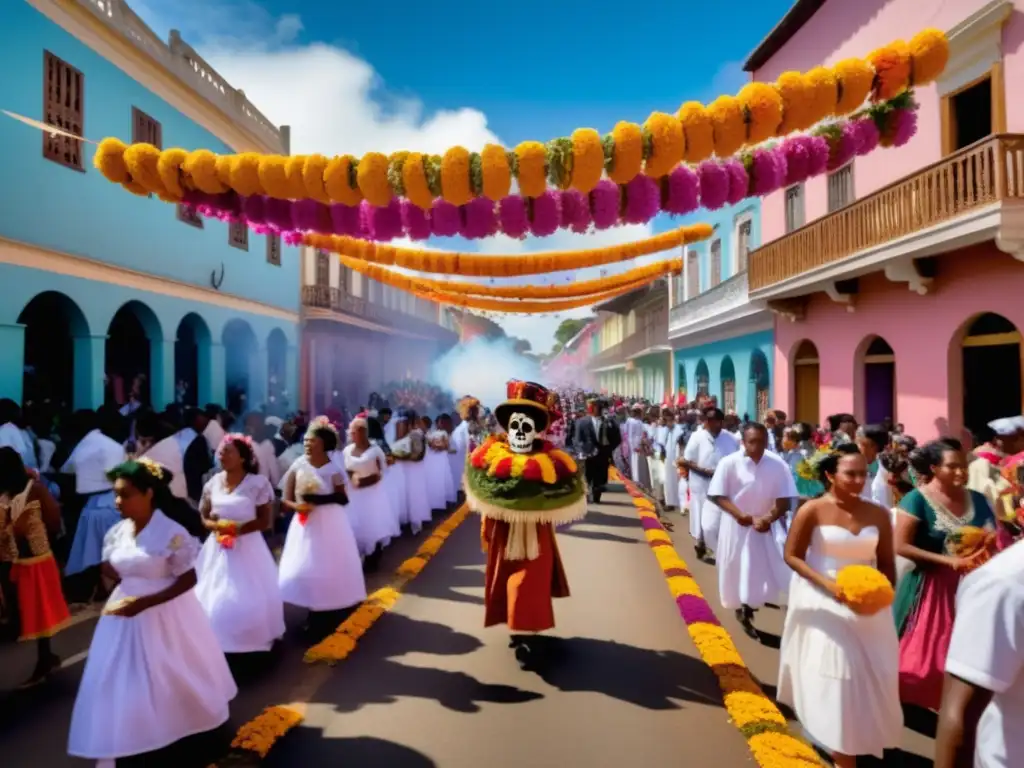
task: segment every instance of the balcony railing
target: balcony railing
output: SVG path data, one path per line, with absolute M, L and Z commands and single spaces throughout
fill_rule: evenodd
M 1024 134 L 1002 134 L 983 140 L 841 209 L 767 244 L 750 254 L 749 289 L 756 292 L 814 269 L 835 263 L 855 254 L 942 223 L 988 205 L 1010 199 L 1024 199 Z
M 706 320 L 748 303 L 748 273 L 744 271 L 732 276 L 710 289 L 672 308 L 670 312 L 669 325 L 670 333 Z
M 668 345 L 668 310 L 665 308 L 654 311 L 648 317 L 644 326 L 618 343 L 602 351 L 591 357 L 588 365 L 591 369 L 598 368 L 622 362 L 648 349 Z
M 357 317 L 389 327 L 432 336 L 439 339 L 454 342 L 458 336 L 455 332 L 442 326 L 436 321 L 429 321 L 352 295 L 336 287 L 321 285 L 304 285 L 302 289 L 302 302 L 305 307 L 324 309 Z

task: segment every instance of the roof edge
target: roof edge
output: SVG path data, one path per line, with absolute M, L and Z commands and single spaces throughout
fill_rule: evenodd
M 743 66 L 743 71 L 751 73 L 762 67 L 788 43 L 815 14 L 825 4 L 826 0 L 796 0 L 790 9 L 748 57 Z

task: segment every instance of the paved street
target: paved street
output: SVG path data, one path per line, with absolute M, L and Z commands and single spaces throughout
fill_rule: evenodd
M 475 518 L 460 526 L 395 607 L 370 630 L 353 655 L 327 675 L 300 662 L 303 645 L 292 633 L 272 665 L 242 679 L 231 722 L 234 728 L 270 704 L 307 700 L 306 721 L 277 745 L 264 764 L 285 768 L 314 765 L 387 765 L 391 768 L 509 766 L 708 766 L 753 764 L 746 743 L 725 715 L 716 679 L 699 659 L 640 527 L 628 495 L 616 492 L 558 539 L 574 596 L 556 604 L 560 660 L 541 676 L 518 669 L 503 629 L 482 630 L 482 557 Z M 86 620 L 57 639 L 57 652 L 74 660 L 51 687 L 23 693 L 0 693 L 0 749 L 9 767 L 82 765 L 64 755 L 68 720 L 92 623 Z M 765 633 L 763 645 L 744 636 L 731 617 L 719 612 L 747 664 L 770 696 L 774 689 L 782 611 L 766 610 L 757 617 Z M 694 563 L 683 518 L 670 513 L 677 548 L 714 606 L 717 602 L 714 568 Z M 9 689 L 32 668 L 31 648 L 6 647 L 0 651 L 0 688 Z M 908 766 L 930 766 L 931 741 L 908 730 L 905 735 Z M 417 544 L 408 538 L 390 549 L 374 586 L 380 585 Z M 300 626 L 304 617 L 298 612 L 288 614 L 289 628 Z

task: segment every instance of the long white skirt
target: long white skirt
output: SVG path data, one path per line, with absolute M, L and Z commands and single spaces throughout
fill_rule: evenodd
M 656 498 L 663 498 L 665 468 L 664 461 L 652 456 L 647 458 L 648 469 L 651 483 L 650 488 Z
M 667 506 L 674 507 L 681 510 L 683 506 L 680 502 L 680 479 L 674 460 L 666 459 L 664 473 L 664 490 L 665 502 Z
M 279 566 L 279 585 L 283 601 L 315 611 L 339 610 L 359 603 L 366 598 L 366 589 L 357 542 L 344 507 L 333 503 L 313 508 L 305 525 L 301 524 L 298 513 L 294 515 L 289 526 Z
M 214 730 L 229 719 L 229 703 L 237 694 L 237 688 L 213 631 L 194 590 L 129 618 L 103 615 L 96 625 L 74 707 L 70 727 L 68 751 L 71 756 L 96 760 L 123 758 L 159 750 L 189 736 Z M 117 600 L 124 596 L 118 588 L 109 599 Z
M 823 593 L 802 577 L 793 575 L 789 592 L 789 602 L 781 644 L 777 700 L 791 706 L 810 737 L 828 750 L 848 755 L 872 755 L 882 758 L 883 750 L 901 746 L 903 715 L 899 699 L 899 644 L 891 609 L 868 617 L 858 616 Z
M 348 488 L 349 504 L 344 508 L 349 517 L 360 553 L 364 555 L 371 555 L 380 546 L 387 546 L 392 539 L 401 536 L 401 529 L 393 510 L 392 501 L 385 486 L 386 481 L 382 480 L 372 486 L 365 488 L 356 488 L 354 483 Z
M 270 650 L 274 642 L 285 634 L 283 603 L 279 587 L 277 566 L 263 536 L 257 532 L 236 538 L 233 549 L 227 549 L 217 543 L 215 535 L 208 536 L 195 565 L 198 576 L 196 594 L 208 617 L 223 653 L 250 653 Z
M 761 534 L 752 527 L 743 527 L 730 515 L 721 513 L 721 528 L 718 547 L 715 551 L 721 604 L 726 609 L 735 610 L 745 605 L 754 608 L 761 608 L 767 603 L 785 605 L 792 572 L 783 559 L 777 540 L 785 535 L 778 530 L 783 526 L 779 520 L 773 523 L 772 529 Z
M 400 526 L 411 524 L 409 501 L 407 495 L 407 474 L 404 462 L 396 461 L 396 463 L 389 467 L 383 481 L 390 500 L 394 516 Z
M 425 467 L 428 487 L 428 497 L 432 510 L 445 510 L 448 502 L 448 491 L 451 481 L 447 458 L 447 454 L 428 448 L 423 463 Z
M 414 532 L 418 532 L 423 525 L 429 523 L 432 518 L 432 506 L 430 500 L 427 476 L 427 469 L 425 461 L 405 461 L 407 498 L 410 509 L 410 522 Z
M 463 477 L 467 458 L 465 452 L 456 450 L 454 453 L 449 453 L 448 458 L 450 465 L 451 473 L 456 493 L 462 491 Z

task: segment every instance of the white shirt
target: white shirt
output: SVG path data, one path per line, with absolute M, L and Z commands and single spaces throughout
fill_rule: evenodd
M 871 501 L 889 510 L 895 506 L 893 499 L 892 488 L 888 481 L 890 475 L 883 467 L 879 466 L 875 476 L 866 483 L 862 496 L 865 500 Z
M 216 453 L 226 433 L 224 429 L 216 419 L 211 419 L 204 431 L 203 435 L 206 440 L 211 453 Z M 193 440 L 196 433 L 193 432 Z
M 75 474 L 76 492 L 81 495 L 92 494 L 111 490 L 113 485 L 106 476 L 109 471 L 125 461 L 126 456 L 123 446 L 107 436 L 97 428 L 90 432 L 78 443 L 61 469 L 62 474 Z
M 25 432 L 12 423 L 8 422 L 0 426 L 0 447 L 10 447 L 19 453 L 26 467 L 37 468 L 37 462 L 34 447 L 30 438 Z
M 716 438 L 706 429 L 702 428 L 693 433 L 687 443 L 683 454 L 684 460 L 688 461 L 703 469 L 715 470 L 720 461 L 725 457 L 734 453 L 739 449 L 739 444 L 734 436 L 725 430 L 721 430 Z M 705 493 L 708 487 L 709 479 L 691 471 L 689 478 L 691 490 L 698 493 Z
M 726 497 L 744 513 L 754 518 L 763 517 L 773 512 L 777 500 L 795 498 L 797 494 L 794 480 L 788 464 L 776 454 L 766 450 L 759 461 L 755 463 L 744 451 L 736 451 L 725 457 L 719 462 L 707 492 L 708 497 Z
M 254 446 L 257 460 L 259 465 L 259 474 L 267 479 L 271 486 L 276 488 L 281 478 L 282 474 L 276 453 L 274 443 L 268 439 L 255 444 Z
M 172 435 L 156 443 L 144 452 L 143 456 L 152 460 L 167 468 L 172 474 L 172 479 L 170 485 L 170 491 L 176 498 L 188 499 L 186 479 L 184 475 L 183 460 L 183 453 L 176 436 Z
M 969 683 L 993 692 L 993 698 L 981 715 L 976 736 L 975 768 L 1007 768 L 1020 765 L 1024 751 L 1024 661 L 1024 542 L 1017 542 L 960 582 L 956 601 L 956 617 L 946 662 L 946 672 Z
M 642 437 L 645 433 L 645 425 L 638 419 L 631 417 L 626 422 L 626 436 L 629 447 L 632 452 L 638 452 L 642 441 Z

